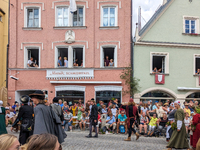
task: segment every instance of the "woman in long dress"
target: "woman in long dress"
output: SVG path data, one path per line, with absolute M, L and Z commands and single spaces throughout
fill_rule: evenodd
M 180 101 L 176 101 L 175 100 L 174 105 L 177 110 L 175 114 L 175 126 L 173 131 L 172 136 L 169 142 L 167 148 L 169 149 L 167 150 L 172 150 L 172 148 L 179 149 L 189 149 L 189 145 L 187 140 L 186 127 L 185 129 L 184 119 L 185 117 L 184 112 L 180 107 Z
M 0 100 L 0 135 L 3 134 L 7 134 L 6 126 L 5 119 L 5 108 L 3 106 L 3 101 Z
M 193 148 L 194 149 L 198 148 L 197 147 L 197 143 L 200 138 L 200 108 L 196 107 L 194 110 L 196 114 L 193 116 L 192 125 L 196 126 L 195 127 L 195 130 L 193 130 L 193 136 L 192 134 L 190 141 L 191 139 L 191 145 Z

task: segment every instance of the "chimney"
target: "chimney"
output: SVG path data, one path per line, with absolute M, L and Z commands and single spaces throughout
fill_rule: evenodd
M 165 5 L 166 4 L 168 0 L 163 0 L 163 5 Z
M 138 33 L 141 29 L 141 7 L 139 5 L 138 14 Z

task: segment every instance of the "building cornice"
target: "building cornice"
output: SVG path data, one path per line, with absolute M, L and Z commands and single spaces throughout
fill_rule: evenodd
M 167 47 L 174 47 L 189 48 L 198 48 L 198 49 L 200 48 L 200 44 L 187 43 L 183 43 L 169 42 L 160 42 L 154 41 L 156 42 L 152 41 L 141 41 L 139 42 L 135 42 L 135 45 L 151 46 L 156 46 L 160 47 L 158 46 Z

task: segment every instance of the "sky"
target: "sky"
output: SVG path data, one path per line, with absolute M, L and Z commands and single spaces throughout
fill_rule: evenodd
M 148 21 L 159 7 L 162 5 L 163 1 L 164 0 L 132 0 L 133 2 L 133 37 L 135 36 L 135 32 L 136 24 L 138 21 L 138 9 L 140 5 L 141 7 L 141 13 L 142 17 L 141 21 L 142 27 L 144 26 L 147 21 L 148 23 Z

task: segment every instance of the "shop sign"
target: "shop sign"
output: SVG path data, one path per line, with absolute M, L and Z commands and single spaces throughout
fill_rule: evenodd
M 49 79 L 90 79 L 94 78 L 94 69 L 50 69 L 46 71 L 46 78 Z

